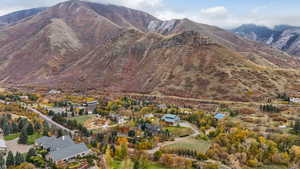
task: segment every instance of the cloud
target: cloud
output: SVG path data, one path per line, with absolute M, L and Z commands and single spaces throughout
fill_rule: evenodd
M 202 15 L 215 18 L 226 17 L 228 14 L 228 10 L 223 6 L 217 6 L 215 7 L 203 9 L 200 11 L 200 15 Z

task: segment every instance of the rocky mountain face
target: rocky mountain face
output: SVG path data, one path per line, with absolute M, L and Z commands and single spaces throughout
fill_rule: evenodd
M 243 101 L 260 99 L 264 96 L 285 90 L 296 91 L 300 84 L 297 80 L 300 76 L 298 70 L 285 68 L 298 68 L 300 63 L 298 59 L 276 49 L 247 40 L 219 28 L 194 22 L 187 19 L 180 20 L 162 21 L 146 13 L 128 8 L 112 5 L 108 5 L 77 1 L 69 1 L 55 5 L 16 23 L 3 26 L 0 30 L 0 79 L 2 85 L 15 86 L 43 86 L 78 90 L 95 89 L 108 91 L 148 93 L 188 97 L 212 99 L 237 100 Z
M 28 18 L 34 15 L 47 9 L 48 8 L 35 8 L 33 9 L 23 10 L 15 12 L 2 16 L 0 16 L 0 26 L 4 26 L 9 24 L 13 24 L 23 19 Z
M 263 43 L 286 52 L 292 55 L 300 56 L 300 27 L 295 27 L 287 25 L 280 25 L 276 26 L 272 29 L 267 27 L 254 25 L 243 25 L 231 31 L 245 38 Z

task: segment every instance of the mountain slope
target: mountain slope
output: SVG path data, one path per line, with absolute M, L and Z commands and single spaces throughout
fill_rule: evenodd
M 23 19 L 30 17 L 39 13 L 47 9 L 45 8 L 32 8 L 34 9 L 23 10 L 15 12 L 2 16 L 0 16 L 0 26 L 4 26 L 9 24 L 13 24 Z
M 245 38 L 263 43 L 286 52 L 292 55 L 300 56 L 300 28 L 286 25 L 280 25 L 276 26 L 272 29 L 262 26 L 255 25 L 251 24 L 253 25 L 243 25 L 231 31 Z
M 237 100 L 253 100 L 260 99 L 264 96 L 285 90 L 297 91 L 299 72 L 295 70 L 285 70 L 284 67 L 295 67 L 299 65 L 298 60 L 288 55 L 266 46 L 261 46 L 254 42 L 245 40 L 231 33 L 215 27 L 196 23 L 188 20 L 161 21 L 146 13 L 119 6 L 99 4 L 77 1 L 68 1 L 49 8 L 29 18 L 4 27 L 0 31 L 0 79 L 2 85 L 15 86 L 44 86 L 78 90 L 99 89 L 108 91 L 149 93 L 200 98 Z

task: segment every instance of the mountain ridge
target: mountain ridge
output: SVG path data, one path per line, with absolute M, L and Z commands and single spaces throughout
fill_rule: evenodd
M 299 85 L 296 79 L 299 77 L 298 70 L 290 69 L 298 67 L 300 63 L 298 59 L 280 51 L 251 41 L 246 40 L 219 28 L 194 22 L 188 19 L 179 20 L 163 21 L 143 12 L 123 7 L 79 1 L 67 1 L 56 5 L 34 15 L 27 19 L 3 27 L 0 31 L 0 79 L 2 85 L 13 86 L 43 86 L 51 88 L 63 88 L 77 90 L 96 89 L 117 92 L 155 93 L 178 96 L 214 99 L 243 100 L 261 99 L 265 96 L 288 89 L 294 90 L 295 86 Z

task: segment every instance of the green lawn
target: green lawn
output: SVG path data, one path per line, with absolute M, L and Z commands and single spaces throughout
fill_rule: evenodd
M 256 168 L 259 169 L 287 169 L 287 167 L 283 165 L 265 165 L 261 167 Z
M 16 134 L 11 134 L 7 136 L 4 136 L 4 140 L 7 141 L 13 140 L 19 137 L 20 133 L 14 133 Z
M 33 135 L 29 135 L 27 140 L 27 144 L 34 144 L 36 139 L 40 138 L 41 137 L 43 136 L 39 133 L 34 133 Z
M 184 141 L 183 141 L 169 145 L 166 146 L 162 148 L 162 150 L 167 152 L 173 150 L 179 150 L 183 149 L 190 150 L 196 150 L 198 152 L 205 154 L 208 150 L 210 146 L 210 143 L 204 140 L 193 139 L 189 139 Z
M 172 135 L 176 137 L 180 137 L 187 136 L 193 134 L 193 130 L 191 128 L 183 127 L 169 126 L 171 127 L 168 127 L 164 128 L 164 129 L 169 131 Z
M 147 164 L 147 169 L 169 169 L 171 168 L 165 167 L 163 165 L 149 161 L 148 166 Z M 124 165 L 124 161 L 122 161 L 114 160 L 112 165 L 112 169 L 118 169 L 122 168 L 122 165 Z M 130 159 L 128 162 L 129 162 L 129 165 L 132 169 L 133 167 L 133 163 Z
M 75 120 L 79 123 L 82 124 L 84 124 L 85 121 L 95 117 L 97 116 L 93 114 L 91 115 L 84 115 L 70 118 L 70 120 Z

